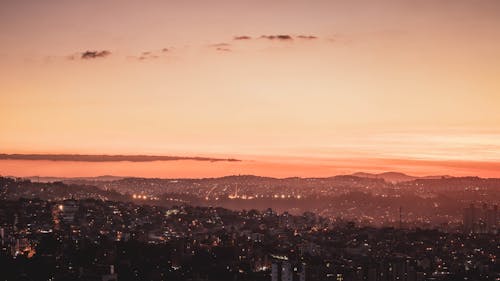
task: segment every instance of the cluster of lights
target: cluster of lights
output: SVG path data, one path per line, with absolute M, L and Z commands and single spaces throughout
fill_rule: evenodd
M 283 255 L 271 255 L 271 257 L 276 259 L 283 260 L 288 260 L 288 257 Z
M 236 199 L 251 200 L 256 198 L 257 197 L 244 195 L 239 196 L 241 195 L 229 195 L 228 198 L 231 199 Z
M 145 200 L 149 198 L 145 195 L 141 195 L 133 194 L 132 197 L 134 199 L 140 199 Z
M 277 198 L 285 199 L 288 198 L 292 198 L 301 199 L 302 196 L 300 195 L 292 196 L 294 195 L 287 195 L 283 194 L 279 195 L 280 194 L 276 194 L 272 197 Z
M 253 196 L 251 195 L 239 195 L 231 194 L 226 197 L 229 199 L 234 199 L 251 200 L 261 198 L 265 198 L 286 199 L 300 199 L 303 197 L 300 195 L 287 195 L 283 194 L 265 195 L 258 195 L 258 194 Z M 208 201 L 208 200 L 212 199 L 208 196 L 207 195 L 204 199 Z M 214 200 L 219 200 L 220 198 L 215 196 Z
M 251 200 L 255 199 L 268 197 L 278 199 L 292 199 L 292 198 L 296 199 L 300 199 L 303 197 L 300 195 L 291 195 L 279 194 L 275 194 L 270 196 L 258 195 L 253 196 L 241 195 L 231 195 L 233 194 L 229 195 L 228 196 L 229 199 L 234 199 Z M 207 200 L 209 200 L 208 196 L 204 198 Z M 218 200 L 218 198 L 215 199 Z

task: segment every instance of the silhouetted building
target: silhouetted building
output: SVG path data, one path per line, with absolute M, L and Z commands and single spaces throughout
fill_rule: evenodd
M 499 206 L 495 205 L 490 209 L 487 204 L 483 204 L 481 208 L 476 208 L 473 203 L 469 207 L 464 209 L 463 220 L 464 231 L 468 233 L 497 233 L 498 217 L 498 207 Z
M 305 281 L 306 277 L 305 264 L 303 263 L 296 263 L 292 264 L 287 257 L 283 256 L 272 256 L 273 258 L 271 270 L 271 281 Z
M 75 200 L 65 200 L 63 203 L 58 206 L 58 208 L 60 212 L 60 216 L 61 220 L 65 223 L 70 223 L 74 221 L 75 215 L 79 208 Z

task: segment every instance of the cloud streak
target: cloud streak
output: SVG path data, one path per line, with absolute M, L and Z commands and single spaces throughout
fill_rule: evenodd
M 268 34 L 266 35 L 262 35 L 259 37 L 253 37 L 249 35 L 240 35 L 232 37 L 233 41 L 250 41 L 256 39 L 266 39 L 270 41 L 276 41 L 291 42 L 296 39 L 301 40 L 315 40 L 320 38 L 314 35 L 304 34 L 297 35 L 283 34 Z M 113 53 L 108 50 L 88 50 L 66 57 L 70 60 L 82 59 L 83 60 L 90 60 L 108 57 Z M 158 59 L 163 54 L 170 53 L 172 50 L 169 48 L 164 47 L 156 51 L 142 51 L 139 55 L 135 56 L 129 56 L 129 58 L 134 58 L 140 61 L 148 60 L 153 59 Z M 231 43 L 223 42 L 208 45 L 208 47 L 214 48 L 214 50 L 221 52 L 229 52 L 233 51 Z
M 279 34 L 274 35 L 270 34 L 272 35 L 262 35 L 258 38 L 271 40 L 278 41 L 291 41 L 295 39 L 309 40 L 313 40 L 318 39 L 320 38 L 314 35 L 309 35 L 303 34 L 299 35 Z M 242 36 L 237 36 L 233 37 L 233 40 L 251 40 L 254 38 L 253 37 L 245 35 L 240 35 Z
M 43 160 L 48 161 L 95 162 L 142 162 L 165 161 L 174 161 L 189 160 L 196 161 L 219 162 L 238 162 L 242 160 L 230 158 L 221 158 L 199 157 L 169 156 L 147 155 L 95 155 L 73 154 L 0 154 L 0 160 L 32 160 L 39 161 Z
M 233 51 L 231 49 L 222 47 L 218 47 L 217 49 L 216 47 L 216 51 L 225 52 L 229 52 Z
M 111 55 L 111 52 L 107 50 L 97 51 L 92 51 L 86 50 L 88 51 L 82 52 L 80 58 L 83 59 L 87 60 L 90 59 L 103 58 L 108 56 Z
M 215 44 L 211 44 L 210 47 L 229 47 L 232 45 L 228 43 L 217 43 Z
M 146 52 L 142 52 L 140 56 L 137 57 L 138 60 L 157 59 L 159 58 L 159 56 L 154 54 L 150 51 L 144 51 Z
M 244 36 L 236 36 L 232 39 L 237 40 L 250 40 L 253 38 L 250 36 L 242 35 Z
M 311 40 L 318 39 L 318 37 L 313 35 L 300 35 L 296 36 L 296 38 L 301 39 Z
M 288 41 L 292 41 L 293 39 L 294 38 L 290 35 L 285 35 L 282 34 L 278 35 L 262 35 L 260 38 L 271 40 Z

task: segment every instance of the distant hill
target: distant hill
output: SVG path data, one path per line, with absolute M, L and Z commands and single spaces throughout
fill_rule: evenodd
M 387 172 L 375 174 L 373 173 L 358 172 L 351 175 L 357 177 L 366 178 L 383 179 L 388 182 L 395 183 L 410 181 L 418 179 L 435 179 L 450 178 L 452 177 L 447 175 L 431 176 L 426 176 L 422 177 L 412 176 L 402 173 L 398 172 Z
M 296 177 L 282 178 L 264 177 L 253 175 L 233 175 L 216 178 L 206 178 L 200 179 L 194 178 L 188 179 L 190 178 L 176 179 L 179 180 L 192 180 L 197 181 L 201 180 L 216 181 L 231 181 L 235 180 L 256 181 L 256 182 L 263 181 L 278 181 L 285 182 L 307 180 L 317 180 L 321 179 L 328 180 L 335 180 L 346 179 L 350 177 L 354 177 L 364 179 L 382 179 L 387 182 L 394 183 L 406 182 L 421 179 L 448 179 L 453 177 L 448 175 L 426 176 L 421 177 L 408 175 L 403 173 L 397 172 L 370 173 L 362 172 L 358 172 L 350 175 L 339 175 L 331 177 L 321 178 L 304 178 Z M 41 177 L 38 176 L 22 177 L 34 182 L 45 182 L 43 183 L 54 182 L 79 183 L 86 181 L 91 182 L 109 182 L 127 179 L 147 179 L 145 178 L 139 178 L 122 176 L 104 175 L 103 176 L 89 177 Z M 157 180 L 173 180 L 171 179 L 154 179 Z M 6 176 L 10 178 L 17 178 L 12 176 Z
M 0 200 L 16 200 L 21 198 L 32 199 L 36 198 L 44 200 L 62 200 L 70 198 L 79 199 L 86 199 L 90 198 L 94 199 L 118 201 L 125 201 L 129 200 L 129 197 L 112 190 L 104 190 L 96 186 L 75 184 L 67 184 L 60 181 L 52 182 L 33 182 L 27 179 L 15 179 L 7 177 L 0 177 Z

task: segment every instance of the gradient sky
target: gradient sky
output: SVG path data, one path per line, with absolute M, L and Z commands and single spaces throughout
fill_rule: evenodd
M 0 2 L 0 153 L 59 153 L 189 155 L 233 157 L 248 160 L 244 163 L 147 164 L 140 167 L 125 162 L 114 165 L 90 164 L 81 169 L 71 169 L 61 164 L 19 161 L 0 161 L 0 174 L 31 175 L 92 175 L 125 173 L 148 176 L 203 176 L 245 173 L 285 176 L 329 175 L 342 172 L 399 170 L 412 174 L 440 174 L 500 176 L 500 0 L 389 1 L 281 0 L 134 1 L 116 0 L 21 0 Z M 238 36 L 249 36 L 248 40 L 234 40 Z M 268 36 L 287 35 L 281 39 Z

